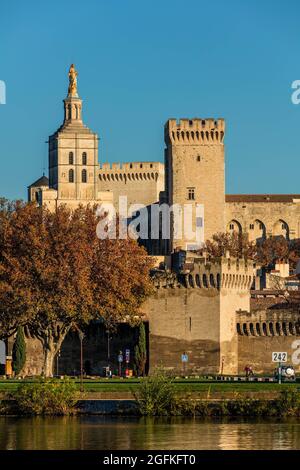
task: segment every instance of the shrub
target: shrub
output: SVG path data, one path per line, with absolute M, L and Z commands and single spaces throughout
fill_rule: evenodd
M 175 402 L 175 394 L 173 381 L 171 377 L 167 376 L 162 369 L 156 369 L 152 375 L 142 379 L 138 387 L 138 390 L 133 394 L 138 403 L 140 413 L 143 415 L 149 415 L 153 416 L 158 415 L 168 415 L 173 414 L 173 410 Z
M 299 416 L 300 414 L 300 395 L 298 391 L 296 390 L 286 390 L 281 390 L 280 397 L 276 400 L 275 405 L 277 410 L 277 414 L 282 415 L 295 415 Z
M 16 400 L 19 411 L 24 414 L 38 415 L 42 414 L 53 415 L 63 415 L 72 413 L 79 398 L 79 393 L 76 384 L 69 380 L 42 379 L 38 382 L 34 383 L 25 383 L 19 386 L 14 397 Z

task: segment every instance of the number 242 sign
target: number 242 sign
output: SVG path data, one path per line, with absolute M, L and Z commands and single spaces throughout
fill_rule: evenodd
M 272 352 L 272 362 L 287 362 L 287 352 Z

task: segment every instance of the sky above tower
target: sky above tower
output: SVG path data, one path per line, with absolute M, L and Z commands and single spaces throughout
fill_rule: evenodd
M 83 101 L 83 121 L 100 136 L 99 162 L 137 161 L 163 161 L 163 125 L 168 118 L 223 117 L 226 121 L 226 193 L 299 193 L 300 151 L 299 135 L 300 119 L 300 106 L 292 103 L 292 82 L 300 78 L 299 52 L 300 38 L 299 20 L 300 4 L 297 0 L 282 1 L 276 0 L 224 0 L 205 1 L 153 0 L 149 2 L 138 0 L 123 0 L 53 1 L 45 8 L 45 2 L 31 0 L 24 2 L 6 2 L 1 5 L 0 52 L 0 80 L 6 84 L 6 104 L 0 104 L 0 154 L 1 160 L 0 195 L 9 198 L 27 198 L 26 187 L 47 170 L 48 151 L 46 141 L 63 121 L 63 100 L 67 95 L 69 66 L 74 63 L 78 72 L 78 92 Z

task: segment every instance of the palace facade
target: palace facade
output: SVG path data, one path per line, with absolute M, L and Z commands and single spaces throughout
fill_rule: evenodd
M 282 235 L 287 239 L 300 238 L 300 194 L 225 195 L 225 123 L 223 119 L 202 118 L 184 119 L 169 119 L 165 125 L 165 147 L 164 163 L 156 162 L 98 163 L 98 135 L 84 125 L 82 117 L 82 100 L 78 97 L 76 69 L 72 65 L 69 72 L 69 87 L 67 96 L 64 100 L 64 121 L 57 131 L 49 137 L 49 175 L 42 177 L 28 187 L 28 199 L 53 210 L 62 203 L 73 208 L 80 204 L 111 202 L 118 208 L 119 196 L 127 196 L 128 205 L 143 204 L 147 206 L 157 203 L 203 205 L 204 239 L 210 239 L 214 233 L 228 231 L 247 232 L 251 240 Z M 251 291 L 255 270 L 252 262 L 228 257 L 217 259 L 202 258 L 192 253 L 190 243 L 186 238 L 175 239 L 172 232 L 165 254 L 172 257 L 181 250 L 186 252 L 184 265 L 174 265 L 169 269 L 157 269 L 154 278 L 156 293 L 143 306 L 147 328 L 149 369 L 161 363 L 168 368 L 180 372 L 182 352 L 189 354 L 186 373 L 222 373 L 233 374 L 242 373 L 246 363 L 252 363 L 255 372 L 270 373 L 274 367 L 271 359 L 272 351 L 287 351 L 291 362 L 294 341 L 300 337 L 299 316 L 299 301 L 290 302 L 278 291 Z M 106 363 L 106 333 L 102 326 L 87 329 L 86 360 L 91 374 L 98 374 Z M 71 332 L 63 344 L 60 359 L 60 373 L 74 373 L 78 369 L 78 338 Z M 28 351 L 24 373 L 30 375 L 42 373 L 42 349 L 38 340 L 25 331 Z M 136 337 L 124 328 L 112 346 L 112 361 L 117 366 L 117 350 L 127 347 L 133 351 Z

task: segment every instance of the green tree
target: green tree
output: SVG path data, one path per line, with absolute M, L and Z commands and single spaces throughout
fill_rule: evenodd
M 26 358 L 26 346 L 23 328 L 22 326 L 18 327 L 15 342 L 13 348 L 13 369 L 16 375 L 18 375 L 21 371 L 25 364 Z
M 141 322 L 139 328 L 139 337 L 137 345 L 135 347 L 135 351 L 134 355 L 135 361 L 135 367 L 137 375 L 139 376 L 143 375 L 144 376 L 147 357 L 146 340 L 146 334 L 145 327 L 143 322 Z

